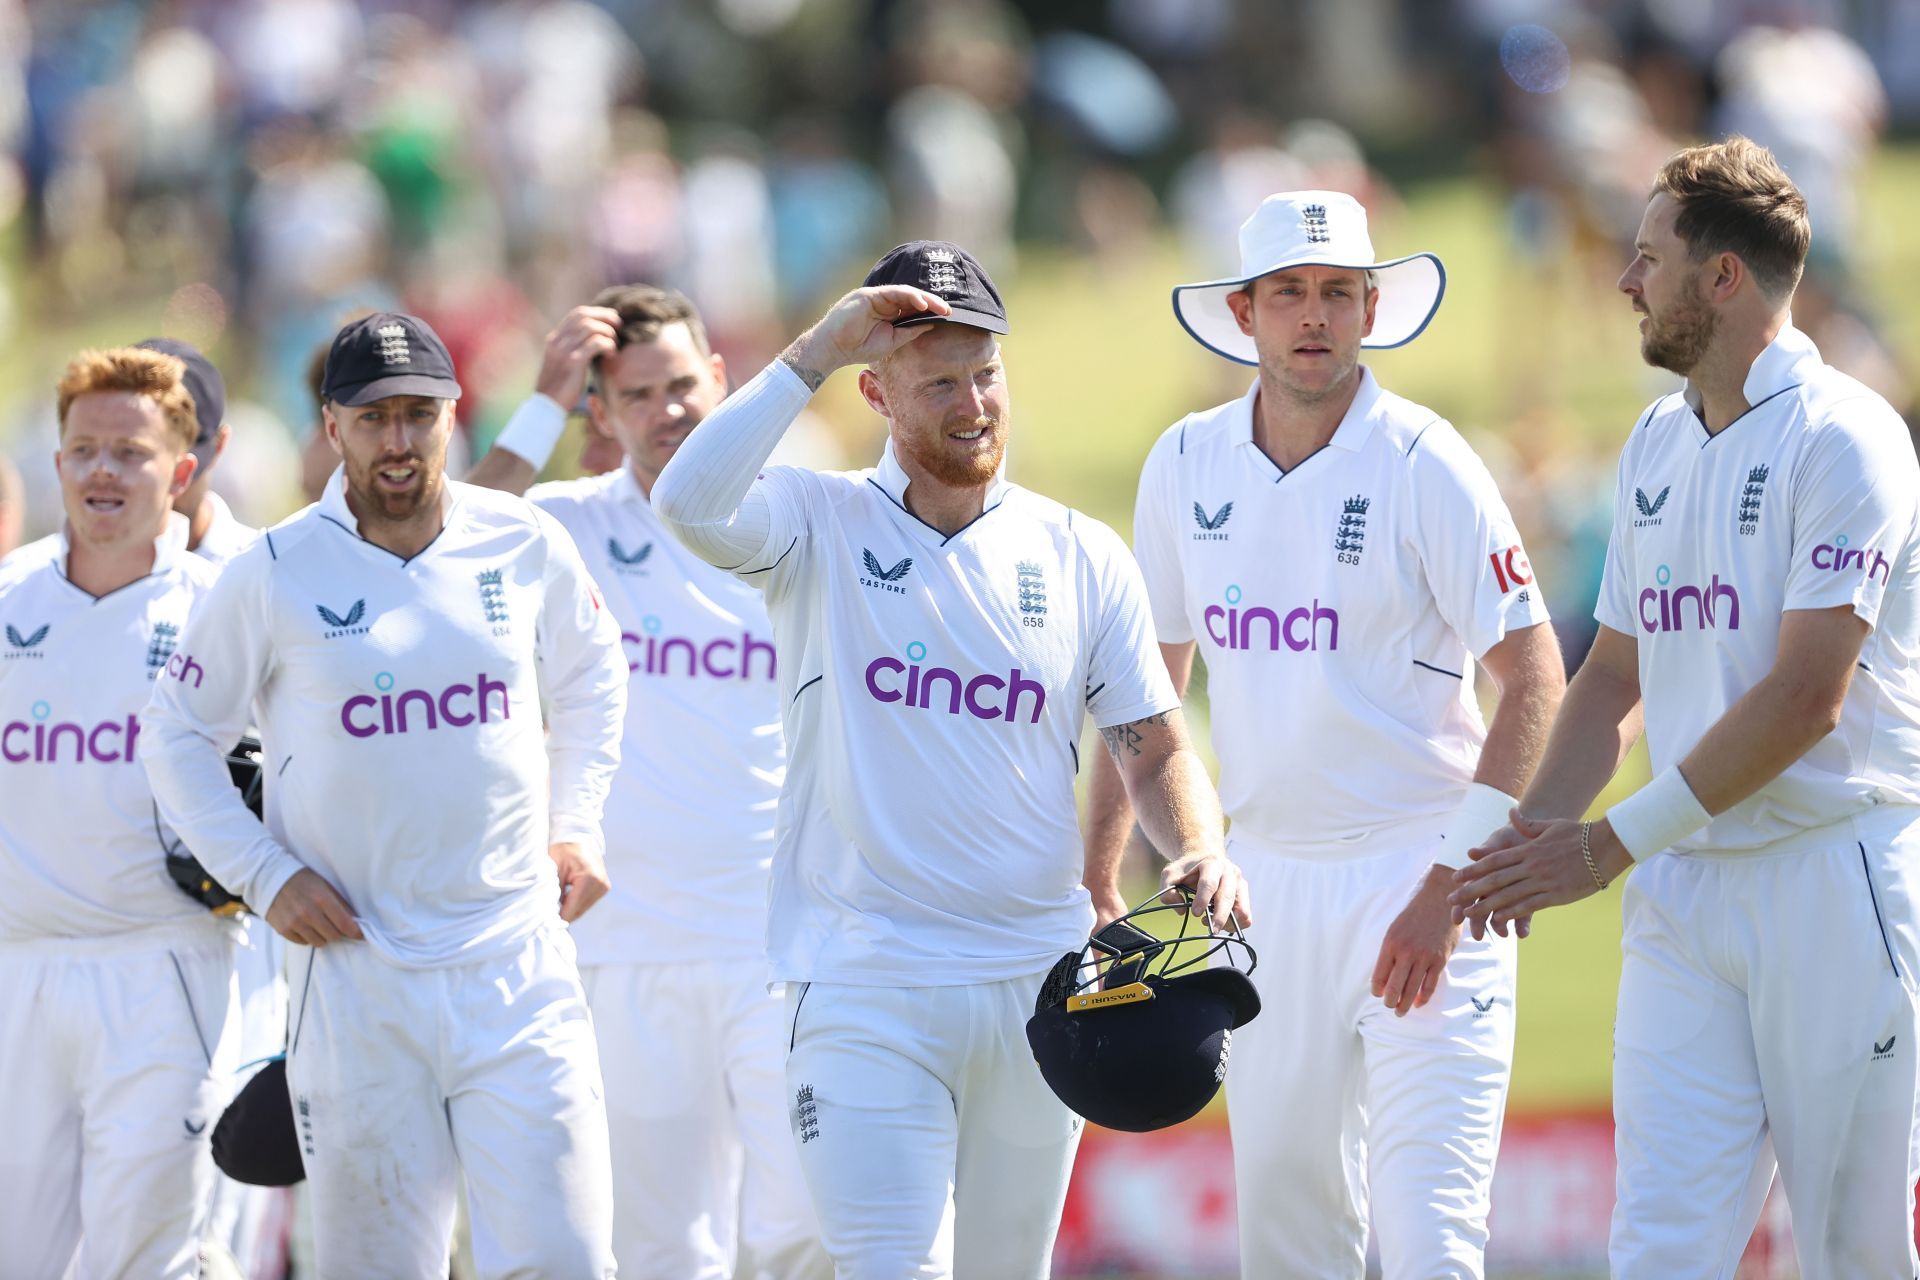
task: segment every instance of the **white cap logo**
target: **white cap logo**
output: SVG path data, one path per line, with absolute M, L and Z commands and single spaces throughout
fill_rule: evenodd
M 409 347 L 405 327 L 397 323 L 376 327 L 375 334 L 380 343 L 380 355 L 388 365 L 411 364 Z
M 949 249 L 933 248 L 925 252 L 925 289 L 938 294 L 958 293 L 963 291 L 962 281 L 957 255 Z

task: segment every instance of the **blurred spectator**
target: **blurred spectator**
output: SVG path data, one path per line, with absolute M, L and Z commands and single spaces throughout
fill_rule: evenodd
M 4 557 L 21 544 L 24 521 L 24 492 L 18 470 L 6 455 L 0 453 L 0 559 Z
M 1787 29 L 1761 26 L 1742 31 L 1721 52 L 1715 65 L 1723 96 L 1713 118 L 1712 134 L 1742 133 L 1772 150 L 1806 199 L 1813 233 L 1813 254 L 1850 270 L 1857 238 L 1857 188 L 1866 156 L 1886 121 L 1887 100 L 1873 63 L 1861 47 L 1838 31 L 1814 27 Z

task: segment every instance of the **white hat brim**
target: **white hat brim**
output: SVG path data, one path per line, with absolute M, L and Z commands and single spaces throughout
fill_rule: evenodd
M 1425 252 L 1381 263 L 1343 263 L 1312 259 L 1283 262 L 1253 276 L 1175 286 L 1171 296 L 1179 322 L 1195 340 L 1223 357 L 1249 366 L 1260 363 L 1252 337 L 1242 332 L 1227 303 L 1227 297 L 1260 277 L 1303 265 L 1374 271 L 1379 295 L 1373 330 L 1361 343 L 1363 348 L 1386 349 L 1405 345 L 1423 332 L 1437 311 L 1445 291 L 1445 269 L 1437 255 Z

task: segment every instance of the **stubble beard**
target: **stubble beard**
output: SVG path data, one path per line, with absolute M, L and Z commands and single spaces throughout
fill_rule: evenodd
M 1649 325 L 1641 340 L 1641 353 L 1644 361 L 1651 366 L 1668 370 L 1681 376 L 1688 376 L 1704 357 L 1717 331 L 1718 314 L 1701 297 L 1696 285 L 1685 302 L 1680 304 L 1665 318 L 1654 319 L 1649 311 Z

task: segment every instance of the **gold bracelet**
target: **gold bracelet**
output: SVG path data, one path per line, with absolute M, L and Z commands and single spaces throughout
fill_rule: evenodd
M 1610 882 L 1600 874 L 1594 859 L 1590 842 L 1592 822 L 1583 821 L 1580 825 L 1580 833 L 1581 851 L 1587 868 L 1599 890 L 1606 891 Z

